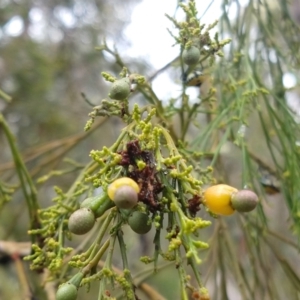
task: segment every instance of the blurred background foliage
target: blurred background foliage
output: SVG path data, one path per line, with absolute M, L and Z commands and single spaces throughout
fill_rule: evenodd
M 1 25 L 1 66 L 0 79 L 2 89 L 15 98 L 10 105 L 4 108 L 10 122 L 19 125 L 14 128 L 17 135 L 17 140 L 21 147 L 26 147 L 30 146 L 81 131 L 82 125 L 80 121 L 84 122 L 89 109 L 81 96 L 81 92 L 88 92 L 88 97 L 97 100 L 106 88 L 103 80 L 99 80 L 99 71 L 104 62 L 102 53 L 92 50 L 106 38 L 121 45 L 127 44 L 122 35 L 122 29 L 130 20 L 131 11 L 136 1 L 130 1 L 125 5 L 121 0 L 112 4 L 102 1 L 1 1 L 0 21 Z M 112 70 L 116 67 L 113 62 L 109 63 L 105 62 L 105 67 Z M 18 28 L 20 32 L 11 32 L 12 25 Z M 27 133 L 26 136 L 20 132 L 20 128 Z M 75 119 L 76 122 L 65 121 Z
M 251 186 L 260 195 L 261 206 L 248 217 L 240 215 L 216 220 L 213 227 L 206 231 L 206 239 L 210 241 L 211 247 L 201 268 L 207 286 L 212 293 L 211 299 L 300 299 L 299 229 L 300 223 L 300 162 L 299 117 L 300 111 L 299 92 L 300 42 L 299 37 L 300 1 L 270 0 L 229 1 L 225 0 L 221 4 L 223 13 L 219 21 L 220 36 L 233 39 L 224 51 L 225 59 L 218 59 L 212 71 L 217 92 L 217 107 L 219 112 L 229 110 L 223 116 L 212 118 L 198 118 L 198 125 L 190 129 L 191 149 L 208 154 L 200 159 L 202 165 L 214 165 L 216 181 L 229 183 L 238 187 Z M 93 49 L 105 39 L 119 46 L 128 44 L 121 32 L 129 22 L 133 7 L 140 1 L 19 1 L 1 0 L 0 5 L 0 89 L 12 97 L 10 102 L 0 98 L 0 110 L 8 121 L 27 166 L 34 180 L 54 169 L 66 169 L 65 175 L 58 178 L 54 177 L 43 184 L 38 184 L 38 197 L 42 207 L 49 206 L 54 195 L 53 185 L 58 185 L 65 191 L 75 178 L 74 164 L 67 164 L 63 159 L 67 157 L 73 159 L 79 167 L 89 162 L 88 151 L 113 144 L 122 125 L 117 119 L 99 119 L 91 132 L 84 133 L 83 128 L 91 108 L 84 99 L 82 92 L 96 106 L 107 93 L 107 86 L 99 75 L 100 71 L 109 71 L 117 75 L 121 70 L 113 58 Z M 17 188 L 11 201 L 3 204 L 0 214 L 0 241 L 28 242 L 27 229 L 28 218 L 22 193 Z M 22 299 L 22 280 L 17 276 L 18 262 L 12 263 L 4 249 L 0 257 L 0 299 Z M 0 181 L 19 186 L 8 144 L 0 127 Z M 169 276 L 175 271 L 170 267 L 147 281 L 168 299 L 179 299 L 178 292 L 174 287 L 177 277 Z M 151 237 L 133 237 L 127 241 L 131 260 L 148 251 L 151 246 Z M 36 299 L 46 299 L 44 291 L 40 287 L 41 275 L 29 272 L 27 263 L 23 265 Z M 137 61 L 132 57 L 126 57 L 125 61 L 129 68 L 143 74 L 152 68 L 144 61 Z M 12 33 L 9 26 L 14 22 L 21 27 L 18 33 Z M 173 77 L 178 64 L 174 63 L 167 69 Z M 142 264 L 136 262 L 136 269 L 143 268 Z M 228 17 L 234 9 L 235 19 Z M 207 219 L 207 214 L 201 210 L 201 216 Z M 229 121 L 238 115 L 236 122 Z M 74 238 L 73 246 L 80 241 Z M 175 115 L 174 124 L 179 125 Z M 241 98 L 248 100 L 241 103 Z

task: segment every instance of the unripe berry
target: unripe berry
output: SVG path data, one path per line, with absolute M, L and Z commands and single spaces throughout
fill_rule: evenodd
M 233 208 L 240 212 L 249 212 L 253 210 L 256 206 L 258 202 L 258 198 L 256 194 L 252 191 L 248 190 L 240 190 L 235 193 L 232 194 L 231 199 L 231 203 Z
M 194 65 L 199 61 L 200 57 L 200 51 L 197 47 L 193 46 L 189 47 L 191 48 L 185 49 L 183 50 L 182 55 L 183 62 L 188 65 Z
M 116 180 L 110 184 L 108 188 L 107 193 L 110 199 L 114 201 L 116 205 L 117 206 L 122 209 L 129 209 L 133 207 L 137 204 L 138 200 L 138 194 L 140 190 L 139 186 L 138 185 L 133 179 L 127 177 L 123 177 Z
M 80 208 L 71 215 L 68 222 L 68 226 L 70 231 L 75 234 L 80 235 L 84 234 L 91 230 L 93 228 L 95 221 L 95 216 L 91 209 L 85 208 Z
M 138 199 L 138 195 L 136 191 L 135 191 L 133 187 L 126 185 L 124 185 L 116 190 L 114 198 L 113 202 L 114 201 L 116 205 L 116 206 L 122 209 L 128 209 L 132 208 L 137 205 Z
M 59 287 L 56 294 L 56 300 L 76 300 L 77 298 L 77 294 L 78 294 L 76 286 L 68 282 L 59 286 Z
M 109 95 L 110 98 L 113 99 L 118 100 L 122 100 L 126 99 L 129 95 L 131 90 L 131 86 L 129 78 L 126 77 L 115 81 L 112 84 L 110 88 Z
M 147 214 L 139 211 L 135 211 L 129 216 L 128 221 L 128 223 L 132 230 L 137 233 L 140 234 L 144 234 L 148 233 L 151 229 L 152 226 L 149 218 Z

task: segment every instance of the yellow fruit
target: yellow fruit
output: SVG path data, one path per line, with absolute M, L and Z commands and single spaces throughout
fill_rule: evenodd
M 230 215 L 234 213 L 236 211 L 232 208 L 231 203 L 231 198 L 232 194 L 237 192 L 238 190 L 228 185 L 222 184 L 218 184 L 220 185 L 215 185 L 208 188 L 204 193 L 204 203 L 211 212 L 216 214 L 223 215 Z
M 128 177 L 123 177 L 117 179 L 108 186 L 108 190 L 107 191 L 108 195 L 111 200 L 114 200 L 115 198 L 116 191 L 122 187 L 127 186 L 129 186 L 133 188 L 136 192 L 137 193 L 139 193 L 140 189 L 137 183 L 132 179 Z

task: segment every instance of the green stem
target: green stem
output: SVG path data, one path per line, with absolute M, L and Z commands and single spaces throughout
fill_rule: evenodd
M 12 97 L 10 96 L 0 89 L 0 97 L 5 100 L 5 101 L 9 103 L 10 101 L 11 103 Z
M 110 223 L 115 216 L 116 211 L 114 210 L 116 209 L 112 209 L 102 225 L 97 237 L 91 247 L 93 249 L 88 260 L 92 260 L 95 255 L 95 254 L 98 250 L 102 240 L 105 234 Z
M 191 257 L 188 261 L 192 268 L 197 282 L 200 288 L 204 287 L 204 286 L 200 277 L 200 274 L 198 270 L 197 264 L 194 257 Z
M 127 292 L 129 290 L 131 290 L 134 295 L 134 293 L 135 287 L 133 283 L 133 281 L 129 268 L 128 261 L 126 253 L 126 245 L 123 238 L 123 232 L 120 230 L 118 230 L 117 235 L 118 241 L 119 243 L 122 260 L 123 263 L 124 277 L 130 286 L 130 288 L 126 288 Z M 127 295 L 128 297 L 128 294 Z M 129 297 L 128 298 L 129 300 Z
M 123 265 L 123 269 L 129 269 L 128 266 L 128 262 L 126 252 L 126 245 L 123 238 L 123 234 L 121 230 L 118 230 L 117 235 L 120 247 L 120 249 Z
M 221 288 L 222 300 L 229 300 L 227 293 L 226 272 L 224 264 L 224 254 L 222 250 L 221 243 L 219 243 L 220 245 L 218 249 L 219 250 L 218 254 L 219 258 L 219 264 L 221 275 Z
M 161 249 L 160 238 L 161 229 L 159 229 L 161 228 L 157 229 L 155 235 L 154 240 L 153 242 L 155 246 L 154 255 L 154 270 L 156 273 L 157 269 L 157 265 L 159 254 L 161 253 Z
M 106 268 L 110 270 L 114 273 L 112 264 L 113 250 L 114 252 L 115 243 L 117 235 L 114 233 L 110 238 L 110 244 L 106 259 L 105 263 L 104 264 L 104 268 Z M 104 299 L 103 298 L 103 296 L 105 292 L 106 289 L 107 291 L 107 284 L 108 280 L 106 275 L 100 282 L 100 285 L 98 295 L 98 300 Z M 114 276 L 109 276 L 111 286 L 114 287 Z
M 227 247 L 230 258 L 232 262 L 234 271 L 235 271 L 238 285 L 240 289 L 243 299 L 247 299 L 246 293 L 245 284 L 242 279 L 243 279 L 243 276 L 241 274 L 240 268 L 238 263 L 236 259 L 236 255 L 237 256 L 234 252 L 233 244 L 228 232 L 228 228 L 225 225 L 223 221 L 224 220 L 220 220 L 221 223 L 223 228 L 223 235 L 225 244 Z
M 185 271 L 183 267 L 182 258 L 181 260 L 180 250 L 178 249 L 175 250 L 176 261 L 176 265 L 178 268 L 179 276 L 180 280 L 180 284 L 181 288 L 180 287 L 181 295 L 181 300 L 188 300 L 189 298 L 187 294 L 186 287 L 186 275 Z
M 39 204 L 37 198 L 37 192 L 33 182 L 17 148 L 14 137 L 10 130 L 8 125 L 3 115 L 0 113 L 0 124 L 2 125 L 10 147 L 18 176 L 20 181 L 24 196 L 26 201 L 29 214 L 30 222 L 30 230 L 35 229 L 39 229 L 41 225 L 40 224 L 39 215 L 38 217 Z M 38 238 L 32 235 L 31 237 L 33 244 Z
M 62 258 L 63 256 L 63 255 L 61 251 L 64 244 L 64 236 L 63 232 L 64 222 L 63 223 L 64 219 L 64 215 L 60 223 L 58 231 L 59 231 L 59 239 L 58 237 L 59 249 L 57 254 L 57 258 L 58 257 Z
M 107 239 L 106 241 L 99 250 L 93 258 L 89 263 L 88 265 L 84 267 L 81 271 L 84 275 L 87 275 L 98 263 L 108 248 L 110 243 L 110 239 Z

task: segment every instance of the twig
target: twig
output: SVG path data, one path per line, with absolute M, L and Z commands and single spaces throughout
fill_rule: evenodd
M 161 73 L 168 69 L 173 63 L 177 62 L 180 58 L 178 55 L 177 57 L 176 57 L 171 61 L 161 68 L 159 69 L 148 78 L 147 81 L 151 82 L 153 80 Z
M 37 192 L 31 177 L 26 167 L 16 146 L 14 138 L 3 115 L 0 113 L 0 123 L 2 126 L 10 147 L 13 157 L 16 169 L 27 205 L 28 212 L 30 220 L 30 229 L 35 229 L 40 228 L 40 222 L 38 214 L 39 204 L 37 198 Z M 39 237 L 35 237 L 32 236 L 32 242 L 34 243 L 36 240 L 36 238 L 39 240 Z
M 11 256 L 12 255 L 17 253 L 20 257 L 22 257 L 30 254 L 31 248 L 31 243 L 29 242 L 22 242 L 6 241 L 0 240 L 0 253 Z
M 47 296 L 47 300 L 55 300 L 56 298 L 56 293 L 57 287 L 54 281 L 49 281 L 48 278 L 50 277 L 50 273 L 48 269 L 44 269 L 42 277 L 42 281 L 45 283 L 43 284 L 44 290 Z
M 12 259 L 14 260 L 17 274 L 19 279 L 20 284 L 22 291 L 23 296 L 21 298 L 25 300 L 31 300 L 33 295 L 32 294 L 26 274 L 21 260 L 20 261 L 20 256 L 16 253 L 12 255 Z
M 24 162 L 27 163 L 57 148 L 74 146 L 75 145 L 81 141 L 86 138 L 99 127 L 105 123 L 108 119 L 107 117 L 103 117 L 99 122 L 95 123 L 89 131 L 73 135 L 73 136 L 68 137 L 57 140 L 52 141 L 44 145 L 38 146 L 40 147 L 31 148 L 26 151 L 25 150 L 24 158 Z M 15 163 L 11 162 L 7 162 L 9 163 L 2 164 L 0 167 L 0 172 L 2 172 L 13 168 Z M 68 152 L 70 149 L 72 148 L 68 148 Z
M 5 101 L 9 103 L 10 101 L 11 103 L 12 97 L 10 96 L 0 89 L 0 97 L 5 100 Z

